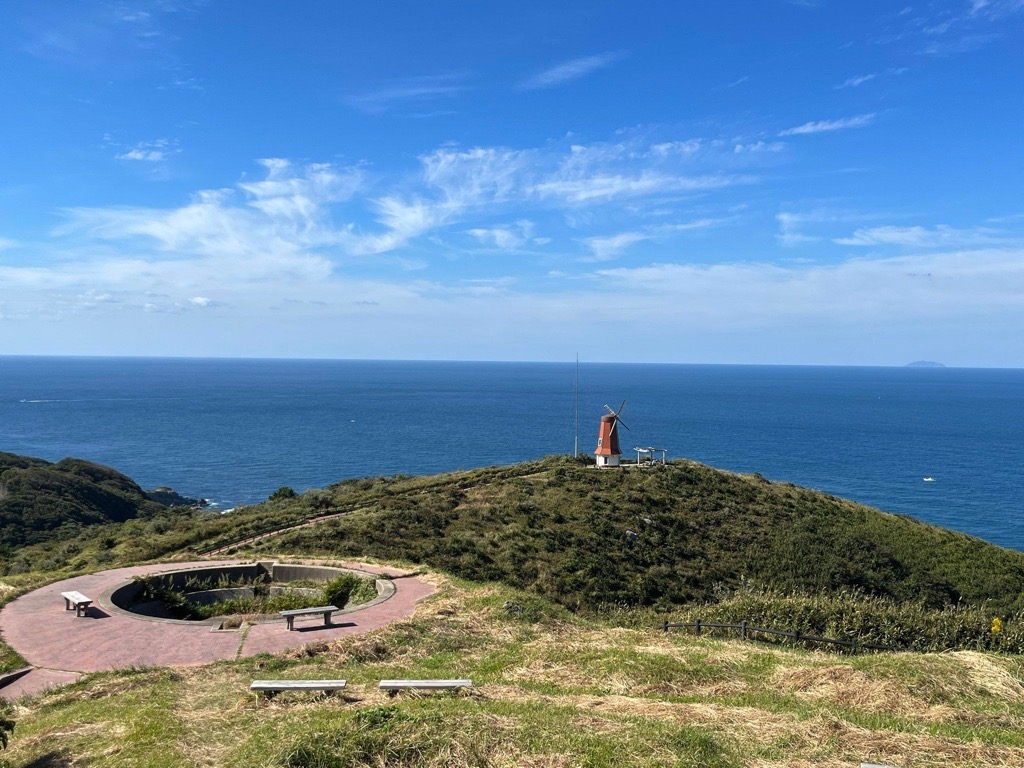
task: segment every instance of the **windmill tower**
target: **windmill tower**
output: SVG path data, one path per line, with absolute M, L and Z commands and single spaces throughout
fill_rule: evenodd
M 609 413 L 601 417 L 599 430 L 598 445 L 595 452 L 597 467 L 616 467 L 620 465 L 621 450 L 619 444 L 617 428 L 621 422 L 620 415 L 626 401 L 624 400 L 617 412 L 607 405 L 605 407 Z M 623 422 L 622 427 L 629 429 Z

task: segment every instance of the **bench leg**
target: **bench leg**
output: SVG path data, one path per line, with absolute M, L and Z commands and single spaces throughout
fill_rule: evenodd
M 64 597 L 65 603 L 65 610 L 71 610 L 73 606 L 72 606 L 71 602 L 68 598 Z
M 294 617 L 290 616 L 289 615 L 286 619 L 287 624 L 287 628 L 288 632 L 293 630 Z
M 324 625 L 326 626 L 330 626 L 331 624 L 331 615 L 329 612 L 325 612 L 324 615 Z

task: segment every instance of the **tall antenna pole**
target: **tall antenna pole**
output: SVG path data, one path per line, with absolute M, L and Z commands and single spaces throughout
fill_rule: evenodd
M 575 408 L 575 426 L 574 449 L 574 458 L 578 458 L 579 428 L 579 355 L 577 352 L 576 361 L 575 392 L 575 398 L 574 402 Z

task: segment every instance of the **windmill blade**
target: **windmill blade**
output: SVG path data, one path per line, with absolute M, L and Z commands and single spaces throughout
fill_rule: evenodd
M 609 436 L 613 435 L 620 422 L 628 431 L 630 428 L 616 416 L 613 421 L 612 427 L 609 432 Z
M 616 416 L 620 415 L 623 410 L 627 400 L 623 400 L 618 411 L 614 413 Z
M 615 411 L 607 404 L 604 405 L 605 408 L 610 414 L 615 415 Z

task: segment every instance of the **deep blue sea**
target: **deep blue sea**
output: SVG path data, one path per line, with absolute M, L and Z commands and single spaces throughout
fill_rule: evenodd
M 356 476 L 398 473 L 420 474 L 514 462 L 573 450 L 575 364 L 508 363 L 0 357 L 0 450 L 57 460 L 70 455 L 110 465 L 150 488 L 166 484 L 187 495 L 206 497 L 223 509 L 258 501 L 283 484 L 301 490 Z M 622 449 L 651 445 L 712 465 L 804 485 L 973 534 L 1006 546 L 1024 549 L 1024 370 L 824 367 L 583 364 L 580 370 L 580 451 L 593 452 L 602 406 L 626 401 Z

